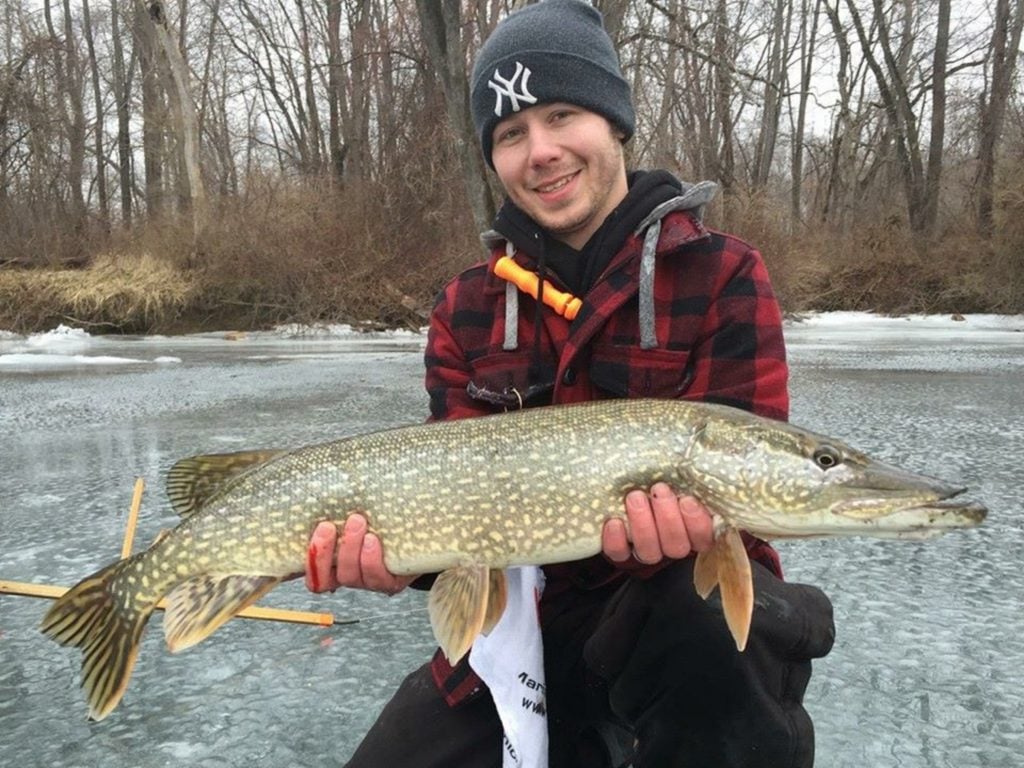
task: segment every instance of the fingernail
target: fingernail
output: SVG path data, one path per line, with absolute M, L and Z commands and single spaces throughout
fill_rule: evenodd
M 377 538 L 374 534 L 366 534 L 363 541 L 363 550 L 369 552 L 374 551 L 379 546 L 379 542 Z
M 633 507 L 642 506 L 646 500 L 646 494 L 638 490 L 633 490 L 628 493 L 626 497 L 626 503 Z

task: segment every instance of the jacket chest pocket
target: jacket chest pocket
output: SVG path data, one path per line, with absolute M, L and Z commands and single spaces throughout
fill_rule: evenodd
M 490 404 L 497 409 L 511 410 L 550 404 L 554 387 L 555 371 L 554 365 L 548 361 L 541 361 L 539 369 L 531 376 L 530 368 L 533 361 L 533 354 L 526 352 L 503 352 L 478 358 L 473 363 L 473 369 L 467 392 L 473 399 Z
M 638 398 L 642 397 L 663 398 L 675 398 L 681 396 L 690 385 L 693 376 L 689 352 L 658 349 L 642 350 L 637 347 L 628 347 L 608 345 L 596 345 L 593 349 L 590 364 L 590 376 L 594 385 L 615 397 Z

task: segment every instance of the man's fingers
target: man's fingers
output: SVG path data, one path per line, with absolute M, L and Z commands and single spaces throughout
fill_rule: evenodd
M 656 483 L 651 490 L 651 502 L 661 553 L 665 558 L 681 559 L 689 555 L 692 547 L 680 502 L 673 490 L 666 483 Z
M 358 588 L 363 586 L 363 577 L 361 563 L 361 557 L 364 539 L 367 529 L 367 523 L 364 517 L 356 514 L 350 516 L 346 521 L 337 544 L 336 569 L 337 583 L 341 586 Z
M 305 582 L 307 589 L 313 592 L 322 592 L 335 589 L 337 585 L 333 571 L 335 548 L 339 534 L 334 524 L 325 521 L 318 524 L 311 537 L 305 572 Z
M 634 490 L 627 494 L 625 503 L 627 515 L 629 522 L 629 532 L 633 547 L 633 556 L 642 563 L 653 564 L 659 562 L 663 556 L 658 535 L 657 525 L 649 496 L 642 491 Z
M 607 520 L 602 529 L 602 549 L 605 555 L 615 562 L 624 562 L 630 558 L 631 550 L 624 521 L 614 518 Z
M 368 533 L 364 536 L 360 558 L 360 565 L 364 587 L 371 590 L 392 593 L 399 588 L 393 575 L 388 572 L 383 562 L 383 555 L 380 542 L 376 534 Z
M 692 550 L 698 552 L 709 551 L 714 544 L 714 526 L 710 515 L 704 506 L 692 497 L 686 496 L 679 498 L 679 508 L 682 513 L 682 518 L 685 525 Z

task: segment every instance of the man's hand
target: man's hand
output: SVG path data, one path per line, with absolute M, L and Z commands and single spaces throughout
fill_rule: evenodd
M 648 494 L 636 489 L 626 496 L 625 504 L 629 527 L 619 518 L 605 522 L 602 534 L 602 547 L 604 554 L 614 562 L 624 562 L 632 556 L 641 563 L 655 564 L 666 558 L 677 559 L 684 558 L 691 553 L 709 550 L 713 543 L 713 527 L 710 514 L 700 503 L 691 497 L 678 497 L 666 483 L 655 483 Z
M 321 522 L 314 531 L 310 542 L 305 574 L 305 582 L 308 589 L 314 592 L 334 591 L 338 587 L 356 588 L 392 594 L 399 592 L 415 580 L 416 576 L 395 576 L 385 568 L 380 540 L 376 535 L 367 532 L 367 521 L 362 515 L 354 514 L 347 519 L 340 533 L 333 522 Z

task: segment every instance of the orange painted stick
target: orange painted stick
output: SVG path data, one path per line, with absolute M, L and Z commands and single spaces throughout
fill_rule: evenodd
M 254 606 L 250 606 L 235 615 L 246 618 L 330 626 L 334 624 L 351 624 L 358 623 L 359 619 L 350 619 L 336 622 L 333 614 L 309 612 Z M 22 596 L 56 599 L 66 593 L 68 588 L 51 585 L 44 585 L 0 580 L 0 594 L 4 593 Z M 144 488 L 144 478 L 136 478 L 131 505 L 121 552 L 122 559 L 130 557 Z M 165 601 L 161 600 L 156 607 L 161 610 L 165 608 Z
M 133 543 L 144 487 L 144 478 L 138 477 L 135 482 L 132 499 L 121 552 L 121 558 L 124 559 L 130 556 L 132 552 Z
M 257 606 L 250 606 L 236 615 L 245 618 L 280 621 L 328 626 L 335 624 L 350 624 L 359 623 L 358 619 L 336 621 L 333 614 L 298 611 Z M 0 593 L 23 596 L 54 599 L 58 598 L 68 591 L 66 587 L 0 580 Z M 165 601 L 161 600 L 156 607 L 162 611 L 165 607 Z

